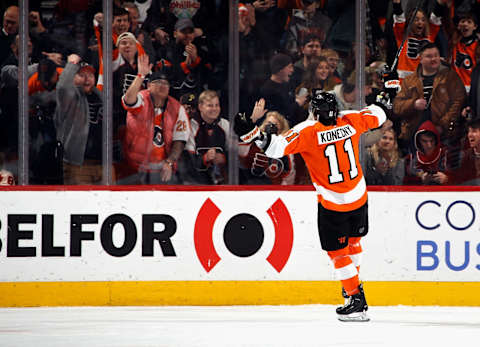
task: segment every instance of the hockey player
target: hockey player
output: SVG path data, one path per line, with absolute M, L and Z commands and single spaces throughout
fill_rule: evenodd
M 368 308 L 363 289 L 358 276 L 362 250 L 359 240 L 368 233 L 367 190 L 359 160 L 359 143 L 360 135 L 370 129 L 379 127 L 386 119 L 386 113 L 390 104 L 388 95 L 383 92 L 378 99 L 378 105 L 371 105 L 359 111 L 345 111 L 339 112 L 334 95 L 315 88 L 312 93 L 309 111 L 309 119 L 297 125 L 283 135 L 274 135 L 276 129 L 266 128 L 263 133 L 253 123 L 251 119 L 242 114 L 235 116 L 234 129 L 244 143 L 254 141 L 269 157 L 278 158 L 291 154 L 300 153 L 306 164 L 318 197 L 318 230 L 322 247 L 328 254 L 333 264 L 335 273 L 340 280 L 346 294 L 345 305 L 336 309 L 340 321 L 369 321 L 366 312 Z M 255 105 L 254 113 L 265 106 L 261 98 Z

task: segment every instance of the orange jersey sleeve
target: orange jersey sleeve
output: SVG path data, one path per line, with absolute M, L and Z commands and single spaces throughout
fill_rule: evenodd
M 379 127 L 386 119 L 385 113 L 379 106 L 372 105 L 360 111 L 350 111 L 342 112 L 335 126 L 326 126 L 319 122 L 313 121 L 306 121 L 299 124 L 282 136 L 273 136 L 270 144 L 265 152 L 268 156 L 276 158 L 291 154 L 300 153 L 305 161 L 318 196 L 318 200 L 326 209 L 341 211 L 349 211 L 359 208 L 366 202 L 367 196 L 366 185 L 359 159 L 359 147 L 360 135 L 367 130 Z

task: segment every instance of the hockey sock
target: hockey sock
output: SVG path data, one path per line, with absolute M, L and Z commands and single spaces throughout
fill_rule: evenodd
M 350 257 L 357 269 L 358 274 L 359 272 L 362 259 L 362 248 L 360 243 L 361 237 L 350 237 L 348 243 L 349 253 Z
M 341 282 L 345 290 L 348 295 L 352 295 L 358 293 L 358 287 L 360 283 L 358 276 L 358 272 L 349 255 L 349 247 L 346 247 L 340 250 L 330 251 L 327 252 L 333 264 L 335 269 L 335 273 L 337 277 Z

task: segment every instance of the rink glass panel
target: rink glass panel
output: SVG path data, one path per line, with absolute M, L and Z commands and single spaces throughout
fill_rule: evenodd
M 244 42 L 241 20 L 243 13 L 238 7 L 238 1 L 230 1 L 230 7 L 219 15 L 229 19 L 227 24 L 208 27 L 211 38 L 207 38 L 213 64 L 211 74 L 206 78 L 210 88 L 220 91 L 221 116 L 231 121 L 238 111 L 250 114 L 254 103 L 260 95 L 260 87 L 270 76 L 270 58 L 276 52 L 281 51 L 291 54 L 294 64 L 300 59 L 302 35 L 296 36 L 284 28 L 284 24 L 296 18 L 299 10 L 291 7 L 284 9 L 275 8 L 262 12 L 257 10 L 256 25 L 261 29 L 256 47 L 251 41 Z M 28 95 L 28 74 L 19 73 L 19 79 L 23 79 L 8 101 L 18 100 L 18 110 L 9 113 L 8 117 L 19 122 L 7 122 L 8 128 L 3 129 L 7 135 L 1 148 L 4 158 L 3 167 L 12 173 L 18 185 L 63 185 L 62 153 L 63 147 L 57 140 L 54 117 L 56 102 L 55 90 L 51 91 L 50 101 L 38 102 L 39 95 Z M 35 3 L 27 1 L 19 1 L 20 13 L 19 67 L 28 65 L 28 41 L 25 32 L 34 29 L 34 24 L 29 18 L 30 11 L 39 11 L 45 28 L 55 22 L 54 28 L 49 33 L 52 39 L 67 51 L 77 53 L 94 65 L 98 77 L 98 54 L 95 49 L 96 41 L 91 21 L 92 13 L 98 11 L 113 14 L 113 6 L 106 1 L 96 4 L 97 8 L 72 11 L 60 20 L 55 17 L 53 4 L 45 2 Z M 313 31 L 321 40 L 322 46 L 335 49 L 339 53 L 338 71 L 348 70 L 365 61 L 364 52 L 355 48 L 355 42 L 364 42 L 364 32 L 356 33 L 353 25 L 341 25 L 346 21 L 351 23 L 364 21 L 362 4 L 345 9 L 339 9 L 332 6 L 320 12 L 324 20 Z M 102 140 L 100 160 L 103 168 L 100 184 L 123 184 L 121 178 L 129 175 L 123 171 L 121 140 L 122 133 L 114 114 L 114 89 L 120 87 L 112 83 L 112 63 L 108 58 L 104 63 L 104 100 L 101 106 L 103 119 Z M 256 172 L 253 176 L 251 167 L 245 167 L 239 157 L 239 150 L 236 136 L 232 135 L 228 142 L 228 184 L 272 184 L 271 180 Z M 116 46 L 103 45 L 107 55 Z M 357 76 L 354 83 L 364 83 L 364 78 Z M 110 21 L 104 31 L 112 33 Z M 357 97 L 355 104 L 361 106 L 361 98 Z M 260 49 L 242 50 L 246 46 Z M 63 63 L 67 61 L 67 54 L 63 54 Z M 291 90 L 295 91 L 298 85 L 292 85 Z

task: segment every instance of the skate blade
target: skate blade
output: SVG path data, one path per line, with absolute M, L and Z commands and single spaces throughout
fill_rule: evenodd
M 366 322 L 370 321 L 370 319 L 365 311 L 361 312 L 358 312 L 352 313 L 348 315 L 337 315 L 337 317 L 340 321 L 345 322 Z

